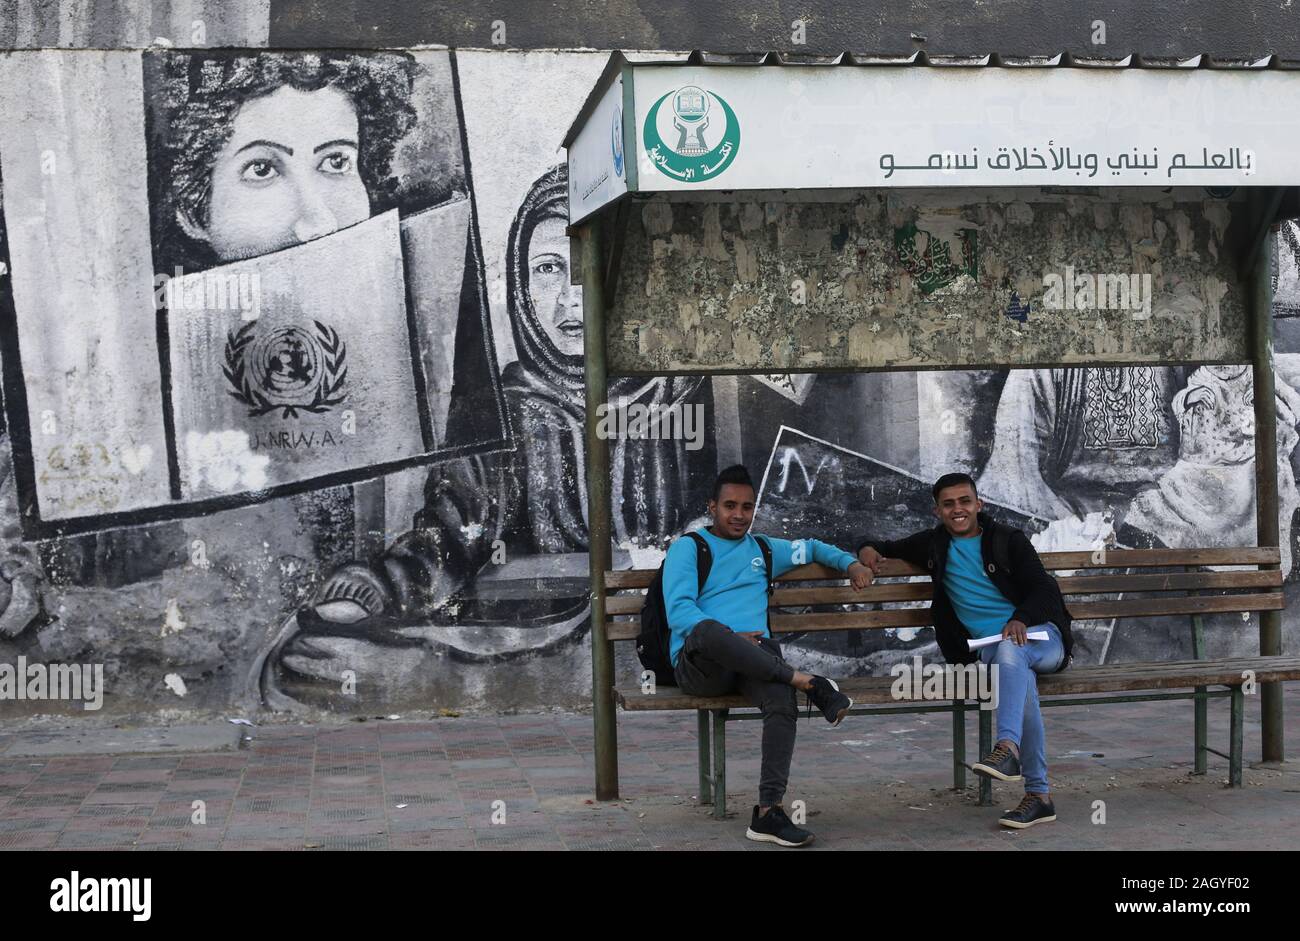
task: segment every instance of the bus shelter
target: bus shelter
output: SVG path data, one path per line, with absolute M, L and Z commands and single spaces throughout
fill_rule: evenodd
M 1290 116 L 1300 111 L 1300 74 L 1269 67 L 1269 60 L 1221 69 L 1207 59 L 1098 65 L 1057 58 L 1014 62 L 988 57 L 941 63 L 918 56 L 890 63 L 849 55 L 803 64 L 779 55 L 710 56 L 698 53 L 671 61 L 636 61 L 614 53 L 566 136 L 574 281 L 583 287 L 596 798 L 613 800 L 618 793 L 613 650 L 607 632 L 605 573 L 611 563 L 610 443 L 598 432 L 610 377 L 1198 364 L 1249 366 L 1253 381 L 1256 531 L 1259 547 L 1279 547 L 1279 509 L 1269 230 L 1299 212 L 1298 130 Z M 1262 685 L 1263 760 L 1283 761 L 1282 688 L 1276 683 Z M 1281 655 L 1281 611 L 1260 612 L 1259 654 Z

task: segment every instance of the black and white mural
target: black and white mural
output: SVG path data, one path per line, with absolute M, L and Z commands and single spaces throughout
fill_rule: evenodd
M 155 269 L 174 274 L 164 285 L 163 379 L 173 425 L 179 486 L 183 500 L 215 495 L 243 485 L 260 490 L 424 456 L 506 444 L 504 423 L 479 420 L 470 434 L 451 409 L 457 365 L 467 386 L 476 378 L 489 404 L 495 389 L 495 366 L 481 284 L 473 275 L 480 268 L 469 238 L 471 215 L 460 136 L 449 92 L 453 81 L 447 54 L 293 55 L 193 54 L 153 53 L 145 59 L 145 96 L 150 103 L 151 187 Z M 461 323 L 479 340 L 477 350 L 466 347 Z M 456 363 L 457 340 L 469 355 Z
M 939 474 L 955 468 L 972 474 L 991 514 L 1027 531 L 1039 551 L 1251 545 L 1255 541 L 1254 420 L 1249 366 L 1174 368 L 1132 367 L 927 374 L 919 379 L 913 423 L 897 422 L 873 444 L 836 428 L 838 414 L 798 414 L 776 433 L 765 468 L 756 527 L 780 536 L 820 533 L 846 547 L 864 532 L 893 539 L 933 524 L 929 486 Z M 899 648 L 938 656 L 929 630 L 900 629 L 798 639 L 792 644 L 825 670 L 877 672 L 893 663 Z M 1300 356 L 1281 353 L 1277 372 L 1278 458 L 1283 570 L 1294 583 L 1295 513 L 1300 506 L 1295 477 L 1300 395 L 1291 383 Z M 1126 633 L 1123 621 L 1079 624 L 1080 659 L 1158 659 L 1189 644 L 1186 621 L 1171 623 L 1146 634 Z M 901 377 L 824 377 L 815 380 L 830 398 L 872 400 Z M 1243 651 L 1257 640 L 1252 629 L 1234 633 Z M 959 406 L 936 410 L 935 401 Z M 962 403 L 954 394 L 975 394 Z M 925 454 L 923 464 L 908 458 Z
M 500 205 L 506 216 L 484 225 L 493 288 L 491 292 L 510 344 L 502 347 L 502 385 L 517 446 L 510 452 L 441 464 L 427 475 L 410 525 L 376 557 L 343 565 L 326 577 L 311 606 L 294 614 L 253 667 L 262 698 L 275 703 L 332 696 L 342 672 L 358 662 L 400 664 L 407 683 L 436 685 L 452 669 L 459 684 L 503 682 L 496 665 L 543 662 L 560 683 L 579 675 L 589 629 L 581 288 L 571 284 L 567 220 L 567 176 L 561 153 L 535 143 L 546 139 L 564 100 L 576 109 L 596 73 L 561 71 L 553 57 L 527 53 L 508 58 L 504 76 L 499 56 L 461 59 L 468 115 L 473 115 L 473 77 L 494 83 L 516 80 L 521 93 L 508 122 L 523 143 L 518 152 L 498 147 L 473 166 L 519 196 L 516 205 Z M 691 497 L 707 486 L 717 465 L 711 448 L 690 449 L 681 440 L 630 440 L 611 443 L 616 542 L 620 560 L 654 559 L 701 509 Z M 645 406 L 704 405 L 710 393 L 706 381 L 698 379 L 616 379 L 610 385 L 611 400 Z M 505 683 L 517 682 L 518 672 L 504 674 Z M 475 123 L 467 117 L 472 142 Z
M 108 708 L 367 711 L 403 707 L 499 710 L 578 707 L 590 700 L 581 289 L 572 284 L 562 135 L 607 60 L 603 52 L 150 50 L 145 52 L 31 51 L 0 58 L 0 345 L 6 427 L 0 446 L 0 658 L 108 663 Z M 756 528 L 773 534 L 818 536 L 850 548 L 861 534 L 897 535 L 931 525 L 929 484 L 950 469 L 972 473 L 993 513 L 1027 530 L 1042 551 L 1115 546 L 1243 545 L 1255 541 L 1251 372 L 1242 366 L 1134 367 L 614 379 L 609 398 L 623 407 L 692 408 L 704 417 L 698 441 L 623 438 L 611 442 L 616 567 L 654 567 L 672 538 L 700 523 L 716 469 L 742 459 L 762 482 Z M 1284 570 L 1294 591 L 1297 434 L 1300 412 L 1300 237 L 1290 224 L 1277 238 L 1277 407 Z M 930 630 L 921 629 L 793 638 L 790 655 L 829 673 L 881 673 L 901 657 L 936 654 Z M 1127 628 L 1123 621 L 1081 624 L 1079 656 L 1097 663 L 1185 654 L 1186 623 Z M 919 291 L 899 255 L 877 260 Z M 1228 641 L 1250 650 L 1258 635 L 1247 622 Z M 1298 625 L 1285 614 L 1285 644 L 1295 647 Z M 619 671 L 634 670 L 630 649 L 619 650 Z

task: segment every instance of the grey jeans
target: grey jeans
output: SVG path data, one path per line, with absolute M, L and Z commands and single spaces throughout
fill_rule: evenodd
M 760 806 L 781 804 L 787 785 L 796 734 L 797 701 L 796 689 L 788 683 L 796 671 L 781 658 L 779 645 L 772 638 L 762 638 L 758 646 L 717 621 L 705 620 L 696 625 L 686 639 L 675 668 L 676 683 L 686 693 L 697 696 L 713 696 L 739 692 L 762 712 L 763 720 L 759 797 Z

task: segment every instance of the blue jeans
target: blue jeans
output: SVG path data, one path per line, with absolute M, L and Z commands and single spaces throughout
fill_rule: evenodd
M 1026 793 L 1048 793 L 1044 730 L 1037 689 L 1036 674 L 1056 672 L 1065 656 L 1060 631 L 1054 623 L 1047 622 L 1029 627 L 1028 631 L 1047 630 L 1048 640 L 1027 641 L 1023 647 L 1008 640 L 982 648 L 979 655 L 983 663 L 998 665 L 997 741 L 1008 740 L 1018 746 Z

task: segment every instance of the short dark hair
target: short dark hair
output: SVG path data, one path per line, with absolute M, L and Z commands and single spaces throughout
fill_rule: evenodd
M 718 474 L 713 486 L 711 499 L 715 501 L 719 498 L 722 487 L 727 484 L 740 485 L 746 485 L 753 489 L 757 490 L 747 469 L 743 464 L 737 464 L 726 468 Z
M 932 491 L 933 498 L 935 503 L 939 503 L 939 495 L 942 490 L 950 487 L 968 484 L 978 498 L 975 482 L 967 473 L 954 472 L 941 476 L 934 485 Z

